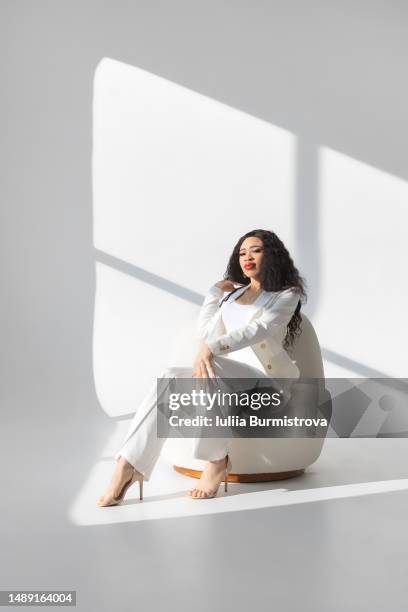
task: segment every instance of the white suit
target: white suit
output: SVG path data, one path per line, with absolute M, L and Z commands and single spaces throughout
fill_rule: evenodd
M 249 286 L 244 286 L 236 291 L 219 307 L 219 301 L 224 291 L 214 285 L 210 289 L 205 299 L 198 318 L 198 336 L 207 343 L 214 355 L 224 355 L 248 346 L 253 350 L 263 368 L 268 376 L 279 378 L 291 378 L 295 379 L 299 377 L 299 370 L 283 347 L 282 343 L 286 335 L 288 324 L 295 310 L 299 300 L 299 294 L 293 289 L 289 289 L 279 292 L 264 292 L 265 299 L 263 304 L 253 315 L 248 325 L 242 328 L 227 333 L 222 319 L 222 312 L 229 302 L 238 298 Z
M 234 389 L 239 391 L 241 378 L 286 378 L 289 382 L 299 377 L 299 370 L 282 346 L 282 342 L 286 335 L 287 327 L 299 301 L 299 295 L 293 288 L 278 292 L 264 292 L 261 305 L 254 313 L 247 325 L 227 333 L 222 317 L 222 312 L 229 302 L 238 298 L 249 286 L 244 286 L 237 290 L 219 307 L 220 301 L 224 294 L 223 290 L 213 285 L 207 293 L 198 316 L 197 329 L 197 337 L 208 345 L 214 355 L 213 366 L 216 375 L 222 378 L 235 378 Z M 149 480 L 166 438 L 157 438 L 157 384 L 155 380 L 133 418 L 121 448 L 115 455 L 116 460 L 121 455 Z M 224 458 L 228 451 L 231 438 L 203 438 L 192 438 L 192 453 L 195 458 L 206 460 L 214 460 Z M 231 359 L 227 355 L 246 347 L 251 347 L 259 361 L 259 368 Z M 161 372 L 159 378 L 185 377 L 190 379 L 194 367 L 190 366 L 172 366 Z

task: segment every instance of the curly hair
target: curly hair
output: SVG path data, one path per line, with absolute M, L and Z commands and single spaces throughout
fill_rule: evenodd
M 299 300 L 293 316 L 287 326 L 287 332 L 282 346 L 286 349 L 292 346 L 296 336 L 300 335 L 301 331 L 300 324 L 302 320 L 300 313 L 302 300 L 307 301 L 307 295 L 305 289 L 306 281 L 300 274 L 284 244 L 274 232 L 267 230 L 257 229 L 248 232 L 240 238 L 234 248 L 223 279 L 246 285 L 250 284 L 250 279 L 244 275 L 239 262 L 239 254 L 243 241 L 249 237 L 256 237 L 262 240 L 264 251 L 264 255 L 260 277 L 261 286 L 263 290 L 276 292 L 291 288 L 295 288 L 299 294 Z

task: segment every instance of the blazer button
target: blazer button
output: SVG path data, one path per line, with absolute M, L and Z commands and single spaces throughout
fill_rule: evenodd
M 260 344 L 261 348 L 266 348 L 266 343 L 262 342 L 264 343 L 261 343 L 261 346 Z
M 268 369 L 271 369 L 272 367 L 272 365 L 271 364 L 267 364 Z

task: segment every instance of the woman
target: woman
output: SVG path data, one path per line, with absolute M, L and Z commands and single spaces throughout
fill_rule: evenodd
M 265 230 L 253 230 L 241 237 L 234 248 L 223 279 L 210 288 L 199 313 L 197 331 L 202 344 L 192 367 L 170 367 L 160 374 L 160 378 L 187 377 L 210 378 L 216 377 L 241 379 L 278 377 L 291 379 L 299 377 L 299 371 L 286 351 L 300 332 L 300 314 L 301 303 L 306 297 L 304 282 L 284 245 L 275 233 Z M 149 480 L 166 438 L 157 438 L 157 389 L 155 381 L 136 413 L 121 448 L 115 456 L 117 463 L 107 493 L 98 499 L 98 505 L 103 507 L 120 503 L 131 485 L 138 480 L 141 501 L 143 480 Z M 212 438 L 201 438 L 194 440 L 193 457 L 207 461 L 197 486 L 187 492 L 192 499 L 212 498 L 217 494 L 220 483 L 224 480 L 226 491 L 228 475 L 231 465 L 228 455 L 230 439 Z M 222 300 L 224 292 L 230 293 Z

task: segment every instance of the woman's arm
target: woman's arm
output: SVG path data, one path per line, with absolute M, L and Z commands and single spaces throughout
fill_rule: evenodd
M 211 286 L 205 298 L 199 313 L 196 329 L 197 336 L 202 342 L 194 363 L 192 376 L 205 378 L 209 377 L 213 378 L 215 375 L 212 364 L 213 354 L 205 340 L 208 335 L 207 330 L 209 322 L 219 308 L 221 299 L 226 291 L 233 291 L 243 285 L 230 280 L 224 279 Z
M 196 329 L 197 337 L 203 341 L 207 335 L 207 327 L 210 320 L 217 311 L 219 307 L 219 303 L 224 294 L 223 289 L 214 284 L 209 289 L 199 312 Z
M 207 336 L 207 329 L 209 321 L 218 310 L 220 301 L 223 297 L 225 291 L 215 283 L 209 289 L 199 312 L 196 328 L 196 336 L 202 341 L 197 355 L 194 361 L 192 377 L 207 378 L 213 378 L 215 375 L 212 365 L 212 360 L 213 356 L 207 345 L 204 341 Z
M 275 301 L 272 299 L 264 305 L 264 311 L 260 317 L 253 320 L 245 326 L 218 337 L 215 341 L 206 342 L 213 355 L 220 355 L 235 351 L 257 343 L 263 340 L 268 336 L 274 333 L 277 327 L 288 324 L 293 315 L 299 300 L 300 296 L 296 289 L 289 288 L 281 292 L 279 296 Z

